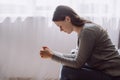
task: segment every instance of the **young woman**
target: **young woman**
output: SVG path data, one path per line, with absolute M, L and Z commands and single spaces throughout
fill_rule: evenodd
M 51 58 L 51 59 L 60 63 L 64 65 L 63 66 L 61 73 L 61 77 L 60 80 L 120 80 L 120 56 L 117 50 L 111 41 L 111 40 L 109 37 L 107 32 L 100 26 L 94 23 L 83 19 L 71 8 L 67 6 L 61 5 L 56 8 L 56 9 L 53 16 L 53 21 L 60 29 L 62 31 L 69 34 L 74 31 L 77 33 L 78 37 L 78 49 L 76 49 L 77 51 L 71 53 L 73 54 L 58 54 L 58 53 L 51 50 L 47 47 L 43 47 L 40 51 L 40 56 L 43 58 Z

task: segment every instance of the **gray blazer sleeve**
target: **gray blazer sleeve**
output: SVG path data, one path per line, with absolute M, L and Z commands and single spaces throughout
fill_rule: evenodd
M 72 67 L 75 68 L 79 68 L 83 65 L 85 64 L 85 63 L 92 53 L 93 47 L 95 43 L 95 35 L 94 31 L 93 31 L 90 29 L 86 29 L 82 30 L 82 31 L 79 36 L 78 38 L 79 42 L 79 46 L 78 51 L 76 55 L 76 57 L 72 58 L 68 58 L 62 55 L 57 55 L 57 53 L 53 53 L 52 61 L 53 60 L 54 60 L 66 66 Z
M 67 54 L 63 53 L 65 54 L 55 51 L 52 51 L 58 56 L 69 58 L 75 58 L 76 56 L 77 51 L 78 53 L 78 49 L 72 49 L 70 52 L 70 54 L 66 53 Z

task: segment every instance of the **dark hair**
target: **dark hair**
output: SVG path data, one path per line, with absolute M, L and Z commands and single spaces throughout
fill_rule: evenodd
M 83 26 L 86 22 L 89 23 L 91 22 L 86 20 L 85 21 L 82 17 L 81 19 L 78 14 L 71 8 L 67 6 L 61 5 L 57 7 L 54 12 L 52 21 L 61 21 L 65 20 L 65 17 L 68 16 L 71 18 L 71 23 L 76 26 Z

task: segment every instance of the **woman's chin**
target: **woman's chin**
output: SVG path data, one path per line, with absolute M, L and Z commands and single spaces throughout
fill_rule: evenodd
M 67 34 L 71 34 L 71 32 L 66 32 Z
M 66 32 L 64 33 L 71 34 L 72 31 L 63 31 Z

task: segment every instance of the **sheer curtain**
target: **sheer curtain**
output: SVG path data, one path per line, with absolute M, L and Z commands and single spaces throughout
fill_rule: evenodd
M 119 8 L 120 0 L 76 0 L 78 1 L 72 0 L 64 0 L 66 1 L 58 0 L 50 0 L 48 3 L 48 0 L 1 0 L 0 3 L 0 56 L 0 79 L 3 80 L 11 79 L 16 78 L 26 78 L 38 80 L 46 80 L 50 79 L 54 80 L 59 78 L 59 72 L 60 64 L 53 62 L 54 61 L 40 59 L 39 55 L 39 51 L 42 45 L 47 45 L 53 49 L 62 52 L 67 53 L 76 46 L 76 40 L 77 37 L 75 33 L 73 33 L 70 35 L 68 35 L 62 32 L 59 32 L 59 30 L 51 20 L 52 16 L 54 10 L 57 5 L 67 5 L 73 8 L 80 16 L 97 23 L 106 29 L 110 35 L 111 38 L 117 49 L 117 47 L 118 47 L 120 27 L 120 10 Z
M 118 43 L 119 53 L 120 51 L 120 27 L 119 25 L 119 29 L 118 27 L 119 33 L 119 38 Z M 119 23 L 120 26 L 120 24 L 120 20 Z

